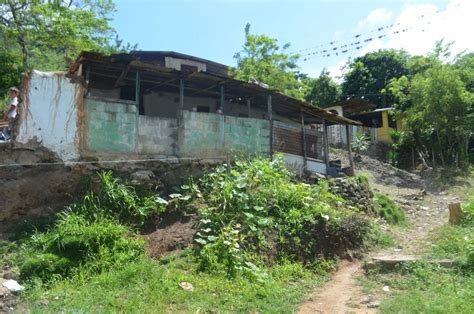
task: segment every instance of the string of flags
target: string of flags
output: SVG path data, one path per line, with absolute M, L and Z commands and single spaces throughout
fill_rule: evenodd
M 414 26 L 404 26 L 400 23 L 394 23 L 381 26 L 364 33 L 355 34 L 353 37 L 353 41 L 344 43 L 345 40 L 335 40 L 328 43 L 315 46 L 299 50 L 294 52 L 299 54 L 303 58 L 302 61 L 307 61 L 315 57 L 323 57 L 325 58 L 333 56 L 337 56 L 348 53 L 350 51 L 356 51 L 361 49 L 371 41 L 399 35 L 406 33 L 420 27 L 420 23 L 418 22 Z M 426 20 L 426 25 L 421 27 L 421 32 L 425 32 L 427 26 L 431 25 L 432 21 L 426 19 L 434 17 L 438 14 L 442 13 L 443 11 L 438 10 L 430 14 L 423 14 L 418 16 L 417 20 Z M 458 3 L 453 7 L 459 7 Z

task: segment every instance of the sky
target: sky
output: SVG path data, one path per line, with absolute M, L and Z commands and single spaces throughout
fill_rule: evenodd
M 112 22 L 120 37 L 127 42 L 138 45 L 138 50 L 175 51 L 211 60 L 232 66 L 237 65 L 233 55 L 241 50 L 244 40 L 244 28 L 247 23 L 251 24 L 250 32 L 266 35 L 277 39 L 279 44 L 291 43 L 288 52 L 298 52 L 301 56 L 299 61 L 300 71 L 316 78 L 324 68 L 336 79 L 341 76 L 344 64 L 351 58 L 383 48 L 404 49 L 413 55 L 427 54 L 434 48 L 436 41 L 442 39 L 446 42 L 454 42 L 452 49 L 454 54 L 465 50 L 474 51 L 474 42 L 472 32 L 474 28 L 474 0 L 343 0 L 314 0 L 173 0 L 115 0 L 117 11 Z

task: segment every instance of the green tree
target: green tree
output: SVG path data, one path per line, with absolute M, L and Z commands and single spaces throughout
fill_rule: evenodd
M 471 92 L 474 92 L 474 52 L 473 54 L 472 52 L 467 54 L 459 56 L 456 60 L 454 64 L 454 67 L 460 72 L 460 76 L 461 80 L 465 83 L 466 89 Z
M 305 76 L 300 74 L 296 63 L 300 55 L 287 53 L 286 50 L 291 45 L 287 44 L 280 47 L 277 39 L 268 37 L 267 35 L 250 34 L 250 23 L 245 26 L 245 42 L 241 51 L 235 54 L 234 57 L 237 61 L 237 68 L 235 71 L 235 78 L 250 82 L 258 82 L 266 84 L 271 88 L 276 89 L 287 95 L 302 99 L 306 93 Z
M 307 84 L 308 84 L 309 92 L 305 97 L 306 100 L 316 106 L 321 107 L 327 107 L 334 103 L 340 99 L 341 91 L 340 87 L 329 75 L 327 71 L 323 70 L 318 78 L 310 80 Z
M 401 141 L 415 148 L 427 163 L 431 162 L 434 167 L 437 160 L 444 166 L 452 164 L 466 167 L 469 163 L 469 140 L 474 131 L 474 114 L 470 108 L 472 108 L 473 94 L 469 92 L 461 78 L 460 72 L 451 65 L 438 61 L 426 70 L 416 74 L 410 79 L 406 75 L 391 83 L 390 90 L 403 103 L 410 103 L 403 114 L 405 129 L 402 133 Z
M 354 95 L 359 97 L 364 96 L 364 98 L 374 104 L 378 108 L 389 107 L 393 105 L 395 101 L 395 97 L 386 88 L 389 83 L 392 79 L 398 79 L 400 76 L 408 74 L 407 64 L 408 54 L 402 50 L 387 49 L 369 53 L 363 56 L 358 57 L 348 64 L 348 70 L 343 77 L 342 92 L 344 96 Z
M 0 0 L 0 36 L 9 41 L 9 52 L 21 56 L 21 68 L 28 69 L 34 67 L 46 70 L 61 69 L 66 65 L 66 59 L 75 58 L 81 50 L 106 50 L 111 39 L 115 33 L 109 24 L 110 16 L 115 10 L 112 0 Z

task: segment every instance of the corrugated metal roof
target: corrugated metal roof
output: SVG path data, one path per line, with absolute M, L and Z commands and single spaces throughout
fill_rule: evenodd
M 361 123 L 338 115 L 295 98 L 285 95 L 274 89 L 266 88 L 254 83 L 237 80 L 228 76 L 221 76 L 203 72 L 186 73 L 157 64 L 140 60 L 135 53 L 127 54 L 123 53 L 119 54 L 106 55 L 95 52 L 82 52 L 77 59 L 75 63 L 70 66 L 69 73 L 76 73 L 80 64 L 87 63 L 101 64 L 108 67 L 112 66 L 123 69 L 128 68 L 164 75 L 169 78 L 179 78 L 185 76 L 185 80 L 189 82 L 201 83 L 205 82 L 210 83 L 221 83 L 229 86 L 236 93 L 243 97 L 250 95 L 256 95 L 261 96 L 268 95 L 272 95 L 273 99 L 273 106 L 275 110 L 285 110 L 290 117 L 298 121 L 300 118 L 301 111 L 311 116 L 304 120 L 308 123 L 320 123 L 321 119 L 325 119 L 331 124 L 344 124 L 361 125 Z M 188 57 L 187 55 L 171 52 L 181 57 Z M 170 52 L 148 52 L 151 54 L 166 53 Z M 193 58 L 205 61 L 205 59 Z M 317 119 L 310 119 L 312 117 Z

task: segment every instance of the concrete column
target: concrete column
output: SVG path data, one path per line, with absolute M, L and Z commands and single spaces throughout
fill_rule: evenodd
M 179 98 L 179 109 L 180 111 L 183 110 L 184 106 L 184 79 L 180 79 L 180 83 Z

